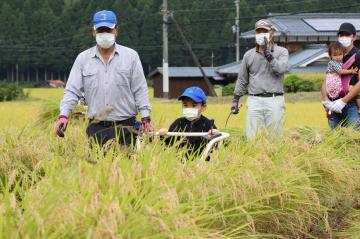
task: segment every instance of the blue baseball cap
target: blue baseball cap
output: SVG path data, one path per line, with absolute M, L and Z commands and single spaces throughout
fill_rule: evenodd
M 182 97 L 187 97 L 191 99 L 192 100 L 197 103 L 201 103 L 206 104 L 206 96 L 204 92 L 201 88 L 194 86 L 195 87 L 190 87 L 186 89 L 185 90 L 182 95 L 178 97 L 178 100 L 182 100 L 184 98 Z
M 105 27 L 113 29 L 116 25 L 117 23 L 117 19 L 115 13 L 111 11 L 106 10 L 102 10 L 95 13 L 93 18 L 93 22 L 95 30 L 101 27 Z

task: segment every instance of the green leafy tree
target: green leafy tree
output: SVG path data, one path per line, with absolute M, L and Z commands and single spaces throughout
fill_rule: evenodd
M 60 75 L 68 74 L 75 58 L 80 52 L 95 45 L 95 41 L 91 34 L 92 30 L 92 19 L 95 12 L 104 9 L 112 10 L 117 14 L 120 33 L 117 43 L 133 48 L 138 51 L 146 71 L 161 65 L 162 61 L 162 15 L 161 10 L 162 0 L 14 0 L 1 0 L 0 5 L 0 74 L 0 79 L 9 78 L 15 71 L 16 66 L 33 80 L 37 74 L 43 75 L 45 70 Z M 168 0 L 170 9 L 174 14 L 202 64 L 206 66 L 210 66 L 214 54 L 214 65 L 229 63 L 235 60 L 235 37 L 232 31 L 232 27 L 235 23 L 235 11 L 234 0 L 194 0 L 190 1 L 176 0 Z M 319 12 L 360 12 L 360 5 L 357 0 L 350 0 L 343 3 L 333 0 L 296 1 L 292 0 L 250 0 L 240 0 L 240 31 L 244 32 L 253 29 L 254 22 L 270 13 Z M 179 37 L 170 18 L 169 23 L 169 61 L 171 66 L 192 66 L 194 63 Z M 241 49 L 242 55 L 254 42 L 241 42 Z

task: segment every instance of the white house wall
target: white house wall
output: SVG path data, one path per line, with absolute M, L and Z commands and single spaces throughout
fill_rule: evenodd
M 330 61 L 329 56 L 327 52 L 324 52 L 324 53 L 307 61 L 306 61 L 298 67 L 306 67 L 312 63 L 317 61 L 321 59 L 329 59 Z

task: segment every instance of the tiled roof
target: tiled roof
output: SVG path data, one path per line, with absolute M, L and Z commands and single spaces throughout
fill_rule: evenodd
M 169 67 L 169 77 L 180 77 L 178 78 L 185 77 L 202 77 L 202 75 L 200 69 L 197 67 Z M 207 77 L 212 77 L 210 78 L 216 77 L 219 75 L 215 72 L 215 68 L 213 67 L 203 67 L 203 69 Z M 163 68 L 161 67 L 159 67 L 148 75 L 151 77 L 157 74 L 158 73 L 163 74 Z
M 313 44 L 311 45 L 307 45 L 302 49 L 297 51 L 289 56 L 289 61 L 288 68 L 289 72 L 322 72 L 326 70 L 327 63 L 327 59 L 325 59 L 325 63 L 323 57 L 327 58 L 327 49 L 326 45 L 322 44 Z M 207 77 L 212 78 L 216 80 L 223 80 L 222 76 L 229 75 L 237 75 L 239 71 L 240 67 L 241 61 L 239 62 L 233 62 L 222 66 L 214 67 L 203 67 Z M 202 75 L 198 67 L 169 67 L 169 77 L 187 78 L 188 77 L 197 77 L 202 78 Z M 163 74 L 162 67 L 158 67 L 156 70 L 149 74 L 149 78 L 157 74 Z M 317 62 L 317 64 L 313 65 L 312 62 Z
M 360 13 L 309 13 L 307 14 L 297 14 L 293 15 L 279 14 L 269 14 L 268 18 L 274 25 L 278 30 L 275 35 L 276 38 L 281 36 L 286 37 L 332 37 L 331 40 L 337 36 L 337 31 L 342 22 L 348 22 L 353 23 L 357 30 L 357 33 L 360 34 Z M 240 36 L 245 39 L 254 38 L 254 30 L 240 34 L 242 35 Z
M 308 45 L 304 47 L 306 48 L 297 51 L 289 56 L 289 69 L 292 68 L 301 66 L 303 64 L 308 61 L 322 55 L 328 51 L 326 46 L 321 44 L 315 44 L 313 45 Z
M 227 64 L 226 65 L 220 66 L 215 69 L 216 72 L 222 75 L 223 74 L 238 74 L 240 67 L 241 61 L 237 62 L 235 62 Z

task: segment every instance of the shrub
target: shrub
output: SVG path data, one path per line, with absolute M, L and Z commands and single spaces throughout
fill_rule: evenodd
M 10 101 L 18 99 L 23 99 L 27 97 L 27 95 L 25 94 L 23 89 L 15 84 L 11 83 L 2 82 L 1 84 L 0 82 L 0 101 Z
M 303 92 L 320 91 L 321 87 L 323 81 L 320 79 L 313 80 L 300 78 L 298 75 L 290 75 L 285 78 L 284 84 L 284 88 L 286 93 L 292 92 L 293 93 L 299 92 Z
M 303 92 L 309 92 L 314 91 L 315 87 L 314 86 L 314 82 L 310 81 L 301 80 L 299 83 L 298 87 L 298 91 Z
M 286 93 L 306 92 L 319 91 L 321 90 L 322 82 L 323 84 L 323 79 L 319 78 L 316 78 L 312 79 L 308 78 L 304 79 L 297 75 L 289 75 L 285 77 L 284 85 L 284 89 Z M 230 83 L 222 88 L 222 96 L 232 96 L 235 89 L 235 83 Z
M 231 83 L 227 85 L 222 88 L 222 96 L 232 96 L 234 92 L 235 88 L 235 83 Z
M 318 77 L 316 78 L 310 78 L 308 77 L 303 79 L 303 78 L 298 75 L 289 75 L 285 77 L 284 85 L 284 89 L 286 93 L 306 92 L 319 91 L 321 90 L 322 82 L 323 84 L 323 79 Z M 222 88 L 222 96 L 232 96 L 235 89 L 235 83 L 230 83 Z
M 286 76 L 284 83 L 284 88 L 285 92 L 292 92 L 296 93 L 299 89 L 298 85 L 301 80 L 297 75 L 291 75 L 287 77 Z
M 316 91 L 320 91 L 323 83 L 324 81 L 324 79 L 315 79 L 312 81 L 314 84 L 314 90 Z

